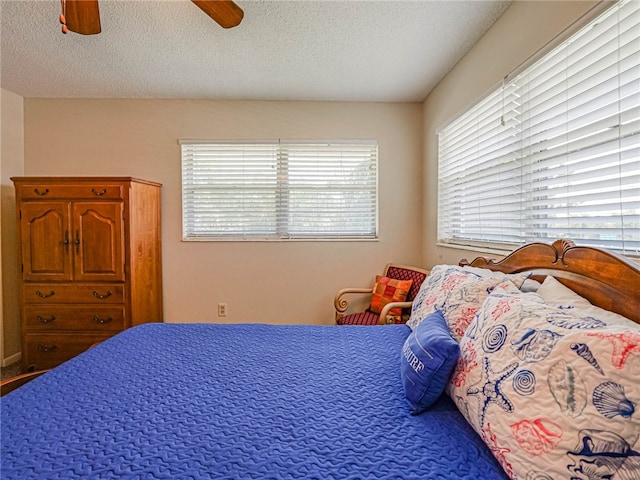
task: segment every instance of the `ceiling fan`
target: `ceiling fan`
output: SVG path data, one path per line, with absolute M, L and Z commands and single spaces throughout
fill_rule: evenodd
M 63 34 L 70 31 L 85 35 L 99 34 L 101 30 L 98 0 L 61 0 L 62 12 L 60 19 Z M 192 0 L 192 2 L 208 15 L 223 28 L 231 28 L 240 24 L 244 14 L 243 10 L 232 1 L 228 0 Z

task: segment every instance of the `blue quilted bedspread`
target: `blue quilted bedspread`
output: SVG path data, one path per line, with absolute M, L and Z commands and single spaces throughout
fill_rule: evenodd
M 366 327 L 166 324 L 150 324 L 130 329 L 82 354 L 1 399 L 1 479 L 317 479 L 425 479 L 486 480 L 507 478 L 489 451 L 445 395 L 424 415 L 411 416 L 404 396 L 399 367 L 401 347 L 410 330 L 405 326 Z

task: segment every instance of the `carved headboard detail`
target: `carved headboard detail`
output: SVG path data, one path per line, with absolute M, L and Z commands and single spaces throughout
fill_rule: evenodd
M 547 275 L 553 276 L 580 295 L 586 298 L 593 304 L 620 314 L 640 323 L 640 265 L 620 255 L 596 247 L 578 246 L 571 240 L 559 239 L 552 244 L 534 243 L 521 247 L 499 261 L 479 256 L 470 263 L 463 259 L 459 265 L 469 265 L 509 273 L 531 271 L 535 279 L 542 280 Z

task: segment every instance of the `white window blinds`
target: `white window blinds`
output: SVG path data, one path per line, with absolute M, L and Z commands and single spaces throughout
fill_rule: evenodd
M 632 255 L 640 255 L 640 2 L 622 2 L 616 5 L 439 132 L 439 178 L 438 238 L 441 243 L 476 246 L 513 246 L 535 241 L 569 238 L 581 243 L 608 248 Z
M 183 240 L 251 239 L 369 239 L 377 237 L 377 142 L 288 142 L 238 143 L 191 141 L 181 141 L 182 154 Z

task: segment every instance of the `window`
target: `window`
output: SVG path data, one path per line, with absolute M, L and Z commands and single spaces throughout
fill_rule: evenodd
M 603 247 L 632 255 L 640 255 L 640 1 L 621 1 L 559 46 L 489 95 L 438 133 L 439 162 L 438 237 L 440 244 L 510 248 L 530 242 L 569 238 L 583 244 Z
M 377 142 L 269 142 L 237 143 L 194 141 L 181 141 L 182 156 L 183 240 L 243 240 L 322 239 L 377 239 Z

